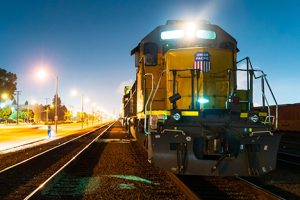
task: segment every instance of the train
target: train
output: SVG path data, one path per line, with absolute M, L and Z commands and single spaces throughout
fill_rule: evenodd
M 296 134 L 299 134 L 300 130 L 300 103 L 296 103 L 292 104 L 282 104 L 278 106 L 278 127 L 277 131 L 284 133 L 287 132 L 292 132 Z M 276 110 L 276 107 L 274 106 L 270 106 L 271 114 L 274 114 Z
M 230 176 L 258 176 L 268 173 L 276 168 L 276 157 L 281 135 L 275 131 L 278 126 L 278 109 L 277 102 L 265 73 L 259 69 L 254 69 L 249 56 L 237 62 L 238 47 L 236 39 L 220 27 L 202 20 L 190 22 L 183 20 L 169 20 L 163 25 L 158 26 L 141 40 L 136 47 L 131 50 L 131 56 L 135 56 L 136 79 L 133 85 L 125 88 L 123 99 L 123 124 L 131 135 L 148 151 L 148 161 L 159 167 L 177 174 L 189 175 Z M 261 97 L 261 106 L 258 110 L 254 105 L 253 98 L 258 92 Z M 270 101 L 275 102 L 273 108 L 273 114 L 271 114 Z M 252 83 L 257 80 L 260 84 L 260 89 Z M 240 81 L 244 82 L 244 88 L 239 87 Z

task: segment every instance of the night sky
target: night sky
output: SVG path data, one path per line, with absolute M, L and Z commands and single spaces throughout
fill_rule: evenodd
M 195 20 L 204 19 L 220 26 L 233 36 L 238 42 L 239 53 L 238 60 L 248 55 L 251 59 L 254 67 L 262 69 L 268 74 L 269 81 L 280 104 L 300 102 L 299 82 L 300 68 L 299 60 L 300 50 L 300 1 L 267 1 L 250 0 L 246 1 L 236 0 L 199 0 L 195 1 L 187 0 L 153 0 L 149 1 L 113 0 L 106 1 L 80 0 L 41 0 L 37 1 L 29 0 L 16 1 L 12 0 L 0 0 L 0 67 L 17 74 L 18 78 L 17 89 L 21 90 L 20 103 L 34 99 L 40 103 L 45 104 L 44 98 L 53 98 L 55 91 L 55 76 L 59 77 L 59 95 L 66 106 L 73 106 L 76 110 L 80 110 L 81 104 L 81 93 L 91 100 L 85 107 L 90 111 L 92 101 L 109 112 L 117 114 L 120 109 L 123 86 L 132 83 L 135 77 L 134 57 L 130 57 L 130 50 L 134 48 L 142 38 L 157 26 L 163 24 L 170 19 L 176 19 Z M 42 81 L 35 78 L 35 72 L 39 66 L 44 66 L 49 72 L 49 77 Z M 72 97 L 70 93 L 71 89 L 76 89 L 80 95 Z

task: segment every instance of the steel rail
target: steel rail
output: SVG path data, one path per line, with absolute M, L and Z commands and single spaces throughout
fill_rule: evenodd
M 295 165 L 300 166 L 300 163 L 298 163 L 286 160 L 282 159 L 277 159 L 278 161 L 290 164 L 291 165 Z
M 0 174 L 8 170 L 20 165 L 29 161 L 44 154 L 60 147 L 69 143 L 87 135 L 100 129 L 108 125 L 110 123 L 107 123 L 97 128 L 87 132 L 84 134 L 72 139 L 67 141 L 52 148 L 48 149 L 47 150 L 33 156 L 22 161 L 8 167 L 3 169 L 3 170 L 0 171 Z
M 289 153 L 283 151 L 279 151 L 278 154 L 281 154 L 290 156 L 300 158 L 300 155 L 299 154 Z
M 171 172 L 165 171 L 167 175 L 176 185 L 186 197 L 190 200 L 200 200 L 200 198 L 185 184 L 173 173 Z M 147 153 L 147 149 L 144 146 L 140 145 L 145 152 Z
M 255 189 L 260 191 L 269 196 L 270 199 L 275 199 L 284 200 L 286 199 L 282 197 L 273 193 L 272 192 L 265 189 L 245 179 L 238 176 L 235 177 L 235 178 L 241 181 L 242 181 L 250 186 Z
M 279 155 L 285 156 L 289 156 L 291 158 L 295 158 L 296 160 L 300 158 L 300 155 L 298 154 L 285 152 L 283 151 L 279 151 L 278 154 Z M 291 165 L 293 165 L 300 166 L 300 162 L 296 162 L 288 160 L 290 159 L 281 158 L 277 158 L 277 162 L 278 161 L 290 164 Z
M 45 181 L 40 185 L 32 192 L 23 199 L 26 200 L 27 200 L 33 197 L 48 183 L 57 175 L 63 170 L 72 162 L 83 152 L 100 137 L 108 131 L 116 122 L 116 121 L 112 123 L 103 131 L 94 139 L 88 144 L 79 152 L 74 156 L 66 163 L 59 169 L 53 174 Z
M 200 198 L 186 185 L 174 174 L 170 172 L 166 172 L 166 173 L 170 179 L 174 182 L 181 191 L 181 193 L 182 191 L 184 195 L 185 194 L 188 199 L 193 200 L 200 200 Z

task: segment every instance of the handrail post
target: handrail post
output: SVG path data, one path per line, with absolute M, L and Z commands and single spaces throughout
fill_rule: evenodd
M 249 96 L 248 97 L 249 105 L 250 107 L 250 103 L 249 99 L 252 98 L 253 101 L 253 87 L 251 87 L 251 85 L 253 82 L 253 77 L 256 79 L 261 78 L 261 85 L 262 99 L 263 109 L 266 105 L 264 104 L 266 103 L 268 107 L 268 114 L 270 118 L 270 106 L 268 102 L 267 98 L 265 94 L 265 83 L 266 83 L 268 88 L 275 103 L 275 129 L 279 128 L 278 127 L 278 104 L 274 94 L 272 90 L 266 77 L 266 74 L 261 70 L 254 70 L 251 62 L 249 57 L 247 57 L 237 62 L 237 64 L 245 60 L 246 60 L 247 68 L 247 88 L 248 92 L 247 92 Z M 252 88 L 249 88 L 248 83 L 249 82 L 248 75 L 248 70 L 250 73 L 250 87 Z M 261 72 L 262 75 L 257 77 L 255 74 L 255 72 Z
M 152 82 L 151 87 L 152 85 L 151 90 L 151 91 L 149 96 L 146 102 L 144 112 L 144 130 L 145 134 L 150 134 L 150 133 L 147 129 L 147 107 L 152 95 L 153 91 L 153 74 L 151 73 L 146 73 L 144 76 L 144 77 L 149 76 L 151 76 Z M 151 123 L 152 119 L 152 110 L 150 110 L 150 116 L 149 118 L 150 120 L 149 125 L 151 126 L 150 122 L 151 124 L 152 122 Z
M 261 83 L 262 97 L 262 109 L 266 108 L 265 107 L 265 97 L 264 92 L 265 94 L 264 82 L 264 78 L 263 77 L 265 76 L 262 76 L 261 79 Z
M 157 84 L 156 88 L 152 96 L 152 98 L 150 104 L 150 117 L 152 121 L 152 104 L 156 95 L 158 89 L 160 85 L 161 80 L 163 75 L 166 71 L 167 70 L 163 70 L 161 73 L 160 77 Z M 152 129 L 152 122 L 151 120 L 150 128 Z

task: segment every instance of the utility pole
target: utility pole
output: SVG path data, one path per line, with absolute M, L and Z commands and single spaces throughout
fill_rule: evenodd
M 27 100 L 25 103 L 25 106 L 27 101 L 27 124 L 29 124 L 29 102 Z
M 58 116 L 58 76 L 56 76 L 56 87 L 55 102 L 55 118 L 54 116 L 55 122 L 55 134 L 58 134 L 57 130 Z
M 19 118 L 19 96 L 22 91 L 16 91 L 17 99 L 17 109 L 16 107 L 17 113 L 17 122 L 16 122 L 18 126 L 19 122 L 18 120 Z
M 84 106 L 83 108 L 84 102 L 84 95 L 82 95 L 82 102 L 81 109 L 82 113 L 81 111 L 82 115 L 81 113 L 81 119 L 82 123 L 81 124 L 81 128 L 83 128 L 83 116 Z

